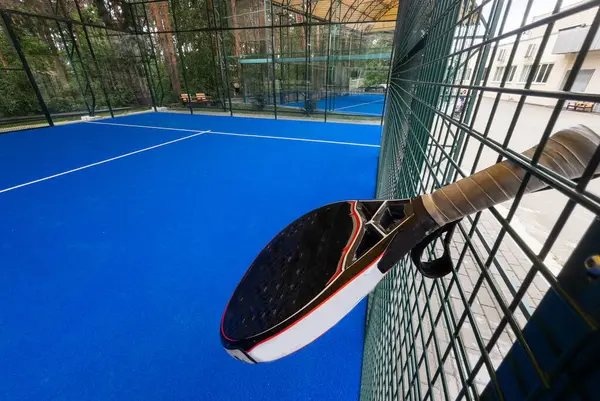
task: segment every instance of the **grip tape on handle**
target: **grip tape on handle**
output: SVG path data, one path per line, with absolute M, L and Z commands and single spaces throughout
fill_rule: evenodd
M 421 196 L 427 211 L 440 226 L 514 198 L 521 184 L 526 171 L 511 161 L 504 161 L 440 189 L 430 194 Z M 594 153 L 600 144 L 600 137 L 593 131 L 581 124 L 571 128 L 562 130 L 551 136 L 546 145 L 539 160 L 540 164 L 565 177 L 572 179 L 581 177 Z M 548 185 L 532 175 L 527 185 L 526 192 L 532 192 L 543 188 Z M 536 150 L 536 146 L 522 153 L 531 159 Z

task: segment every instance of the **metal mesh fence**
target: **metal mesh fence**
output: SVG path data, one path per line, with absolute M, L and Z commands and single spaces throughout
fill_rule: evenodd
M 38 0 L 14 3 L 0 14 L 0 132 L 45 126 L 86 115 L 108 115 L 160 107 L 193 114 L 203 112 L 300 118 L 381 121 L 384 102 L 387 109 L 378 176 L 378 198 L 406 198 L 430 191 L 505 158 L 521 163 L 531 173 L 555 189 L 525 196 L 462 220 L 454 233 L 452 245 L 455 270 L 449 278 L 433 281 L 421 278 L 407 260 L 400 263 L 369 298 L 361 398 L 365 400 L 404 399 L 513 399 L 542 397 L 562 384 L 564 370 L 599 324 L 562 280 L 567 267 L 572 263 L 575 246 L 600 209 L 600 186 L 589 174 L 576 183 L 554 174 L 518 153 L 536 144 L 545 144 L 552 132 L 581 122 L 600 133 L 596 104 L 600 102 L 599 0 L 572 2 L 537 0 L 400 0 L 396 31 L 392 4 L 385 1 L 152 0 L 146 1 L 98 0 Z M 561 304 L 553 309 L 579 333 L 556 340 L 556 328 L 539 316 L 550 296 Z M 532 336 L 531 322 L 543 328 L 543 335 Z M 582 391 L 579 399 L 595 398 Z M 429 250 L 432 258 L 440 247 Z M 600 154 L 591 161 L 598 166 Z
M 572 251 L 583 236 L 588 256 L 600 252 L 597 238 L 591 228 L 584 238 L 585 229 L 600 215 L 600 183 L 590 180 L 600 161 L 600 152 L 596 152 L 584 178 L 576 184 L 537 165 L 537 155 L 530 160 L 517 154 L 535 144 L 544 145 L 553 132 L 583 122 L 598 133 L 600 122 L 594 114 L 576 110 L 576 105 L 593 107 L 600 99 L 600 89 L 585 80 L 595 62 L 600 14 L 598 0 L 565 5 L 562 1 L 543 2 L 427 0 L 401 1 L 378 177 L 378 198 L 406 198 L 431 191 L 503 159 L 519 162 L 533 175 L 546 181 L 553 190 L 523 196 L 524 183 L 515 200 L 461 220 L 450 242 L 455 270 L 445 279 L 432 280 L 421 277 L 408 259 L 401 262 L 369 297 L 361 392 L 362 400 L 586 399 L 598 399 L 590 384 L 598 375 L 581 354 L 599 355 L 589 341 L 597 338 L 599 290 L 585 280 L 583 264 Z M 561 50 L 564 35 L 573 29 L 582 29 L 575 44 L 571 36 L 568 52 Z M 580 287 L 570 286 L 567 277 L 578 270 Z M 440 244 L 430 248 L 430 258 L 440 254 Z
M 24 72 L 20 76 L 4 77 L 9 89 L 15 85 L 20 87 L 0 98 L 0 107 L 7 109 L 0 118 L 0 122 L 9 130 L 8 126 L 17 129 L 30 127 L 29 120 L 45 121 L 44 126 L 79 118 L 84 115 L 109 115 L 149 108 L 153 104 L 150 94 L 152 88 L 144 67 L 143 48 L 138 44 L 129 7 L 117 1 L 106 4 L 102 3 L 103 7 L 90 7 L 75 0 L 48 1 L 27 4 L 22 7 L 1 10 L 2 22 L 0 60 L 3 67 L 11 66 Z M 6 107 L 12 101 L 22 105 L 17 108 Z M 24 108 L 24 102 L 31 105 Z M 28 92 L 25 87 L 31 88 Z
M 0 133 L 13 131 L 23 129 L 35 128 L 48 126 L 47 122 L 43 116 L 36 99 L 36 96 L 28 81 L 27 73 L 21 68 L 15 67 L 5 67 L 0 69 L 0 87 L 4 88 L 8 94 L 15 90 L 27 95 L 19 98 L 11 98 L 8 95 L 0 108 Z M 20 116 L 16 118 L 11 117 L 18 113 Z
M 328 116 L 380 123 L 383 112 L 384 94 L 390 65 L 394 12 L 393 3 L 360 0 L 350 7 L 341 0 L 322 1 L 210 0 L 34 0 L 24 3 L 0 3 L 4 25 L 1 34 L 0 65 L 7 70 L 6 49 L 19 47 L 19 54 L 14 57 L 15 67 L 32 74 L 26 77 L 36 94 L 38 120 L 46 120 L 47 125 L 88 115 L 110 115 L 139 110 L 162 109 L 192 113 L 252 114 L 276 118 L 283 116 L 327 120 Z M 7 110 L 0 120 L 27 126 L 30 111 L 1 106 Z M 338 105 L 335 100 L 339 93 L 351 94 L 376 90 L 382 95 L 366 102 L 359 95 Z M 20 99 L 26 95 L 19 90 L 13 96 Z M 0 104 L 11 102 L 9 98 L 1 97 Z
M 4 24 L 0 19 L 0 55 L 2 55 L 2 63 L 0 67 L 0 88 L 2 88 L 2 100 L 0 103 L 0 133 L 22 129 L 26 129 L 47 126 L 48 124 L 42 113 L 34 89 L 30 84 L 27 73 L 23 68 L 19 60 L 19 56 L 13 47 Z M 23 96 L 10 96 L 14 93 L 19 93 Z

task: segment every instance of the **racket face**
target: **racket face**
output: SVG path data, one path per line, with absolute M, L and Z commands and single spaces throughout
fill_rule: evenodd
M 326 331 L 350 311 L 383 277 L 384 273 L 377 270 L 377 264 L 397 227 L 405 220 L 404 207 L 408 202 L 404 200 L 392 201 L 345 201 L 327 205 L 306 214 L 289 225 L 270 241 L 253 262 L 235 290 L 225 310 L 221 324 L 221 339 L 225 348 L 232 356 L 247 362 L 260 362 L 277 359 L 297 350 L 315 339 Z

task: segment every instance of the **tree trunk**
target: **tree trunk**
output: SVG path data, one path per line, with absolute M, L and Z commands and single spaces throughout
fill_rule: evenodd
M 7 68 L 8 66 L 8 61 L 6 57 L 1 53 L 0 54 L 0 62 L 1 66 Z
M 178 96 L 181 92 L 181 83 L 177 63 L 173 34 L 169 32 L 158 34 L 158 39 L 166 65 L 171 82 L 173 90 Z M 150 3 L 148 4 L 150 12 L 153 17 L 157 28 L 159 32 L 171 31 L 171 25 L 169 16 L 168 5 L 169 4 L 161 2 L 162 3 Z
M 232 23 L 234 28 L 238 28 L 237 15 L 237 0 L 230 0 L 230 6 L 232 19 Z M 240 57 L 241 52 L 240 51 L 240 33 L 237 29 L 233 31 L 234 37 L 234 49 L 235 55 L 236 57 Z
M 265 28 L 257 29 L 259 46 L 259 51 L 262 57 L 269 58 L 268 53 L 268 49 L 269 47 L 267 41 L 268 40 L 264 30 Z M 259 26 L 264 27 L 266 23 L 264 4 L 261 0 L 257 0 L 257 9 L 259 9 Z M 269 82 L 269 64 L 264 62 L 261 66 L 261 70 L 263 85 L 266 79 L 267 85 Z
M 307 41 L 306 40 L 306 35 L 304 26 L 301 26 L 300 29 L 301 44 L 302 50 L 306 50 Z M 297 23 L 301 23 L 300 24 L 304 22 L 303 19 L 305 18 L 301 15 L 296 15 L 296 17 Z
M 110 14 L 105 5 L 103 0 L 95 0 L 95 5 L 98 10 L 100 16 L 103 21 L 107 27 L 111 27 L 113 25 L 113 21 Z

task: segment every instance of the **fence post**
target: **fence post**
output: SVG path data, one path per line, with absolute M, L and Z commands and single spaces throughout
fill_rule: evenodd
M 213 28 L 218 31 L 218 35 L 216 35 L 217 51 L 217 55 L 220 56 L 219 59 L 222 80 L 224 85 L 224 95 L 226 95 L 228 99 L 229 107 L 230 111 L 230 115 L 233 116 L 233 112 L 231 96 L 229 85 L 229 74 L 227 60 L 227 54 L 222 34 L 223 28 L 220 22 L 217 27 L 217 17 L 215 11 L 214 5 L 212 0 L 210 0 L 206 3 L 209 5 L 212 12 L 212 21 L 209 17 L 209 24 L 213 23 Z M 234 30 L 238 27 L 233 27 Z
M 327 49 L 326 64 L 326 71 L 325 94 L 325 99 L 324 118 L 324 122 L 327 122 L 327 113 L 329 106 L 329 99 L 328 97 L 330 77 L 330 56 L 332 36 L 332 18 L 333 4 L 333 0 L 330 0 L 329 14 L 328 37 Z
M 66 22 L 69 38 L 72 44 L 70 50 L 61 23 L 59 20 L 55 20 L 55 23 L 65 50 L 70 65 L 73 71 L 74 77 L 76 81 L 89 115 L 93 115 L 95 110 L 96 100 L 92 85 L 77 43 L 77 41 L 73 32 L 73 27 L 71 22 Z M 49 5 L 53 11 L 55 17 L 60 17 L 59 8 L 61 8 L 62 13 L 65 17 L 69 15 L 65 8 L 64 1 L 57 1 L 55 7 L 52 3 L 52 0 L 48 0 Z M 73 58 L 74 53 L 77 56 L 81 64 L 81 68 L 85 82 L 85 88 L 83 86 Z M 91 98 L 91 106 L 86 95 L 88 91 Z
M 155 99 L 158 106 L 163 106 L 164 96 L 165 98 L 165 92 L 164 88 L 162 84 L 162 79 L 160 71 L 158 64 L 154 43 L 152 35 L 153 33 L 150 27 L 150 23 L 147 12 L 146 7 L 147 3 L 143 3 L 142 6 L 145 23 L 148 29 L 148 38 L 150 43 L 150 47 L 151 53 L 150 57 L 154 62 L 154 66 L 156 70 L 157 84 L 159 92 L 160 99 L 155 92 Z M 152 72 L 152 66 L 149 60 L 148 65 L 151 74 Z
M 380 126 L 384 126 L 385 113 L 387 108 L 388 96 L 390 90 L 391 84 L 392 71 L 394 56 L 396 52 L 396 36 L 394 33 L 392 40 L 392 51 L 390 57 L 386 83 L 386 87 L 384 90 L 384 97 L 383 104 L 380 121 Z M 359 47 L 360 49 L 362 45 L 362 30 L 361 33 Z
M 191 102 L 191 96 L 188 85 L 186 75 L 186 68 L 184 60 L 184 55 L 181 44 L 180 40 L 176 39 L 177 44 L 177 48 L 181 61 L 184 83 L 187 96 L 189 110 L 191 115 L 193 114 L 193 110 Z M 175 31 L 174 35 L 177 39 L 178 26 L 176 17 L 175 0 L 168 3 L 171 4 L 171 9 Z
M 32 73 L 27 60 L 23 52 L 18 39 L 12 27 L 12 19 L 7 11 L 2 10 L 0 12 L 8 33 L 10 39 L 17 53 L 32 87 L 36 95 L 40 107 L 49 125 L 50 126 L 54 126 L 51 116 L 48 110 L 38 86 Z
M 310 63 L 310 52 L 311 48 L 310 43 L 310 33 L 309 16 L 312 8 L 312 4 L 311 0 L 303 0 L 303 4 L 305 7 L 304 21 L 305 43 L 305 85 L 304 104 L 307 116 L 309 114 L 307 104 L 307 98 L 309 103 L 311 101 L 310 90 L 310 81 L 309 77 Z
M 272 90 L 274 106 L 274 116 L 277 120 L 277 110 L 276 87 L 276 75 L 275 56 L 275 52 L 274 29 L 274 18 L 273 7 L 273 3 L 271 0 L 270 5 L 271 29 L 271 39 L 272 61 L 272 69 L 273 77 L 272 82 L 273 90 Z M 281 47 L 281 42 L 280 45 Z
M 134 8 L 136 4 L 128 3 L 124 3 L 129 6 L 134 26 L 134 33 L 135 39 L 139 49 L 146 78 L 149 92 L 151 97 L 152 106 L 155 112 L 157 111 L 157 104 L 154 92 L 154 87 L 149 64 L 147 60 L 145 50 L 140 43 L 137 24 L 137 15 Z
M 91 41 L 88 34 L 87 27 L 82 14 L 78 0 L 74 0 L 78 15 L 80 20 L 82 24 L 82 28 L 88 45 L 90 54 L 93 60 L 97 70 L 100 82 L 101 89 L 110 112 L 111 117 L 114 118 L 114 115 L 107 92 L 105 86 L 101 68 L 96 58 Z

